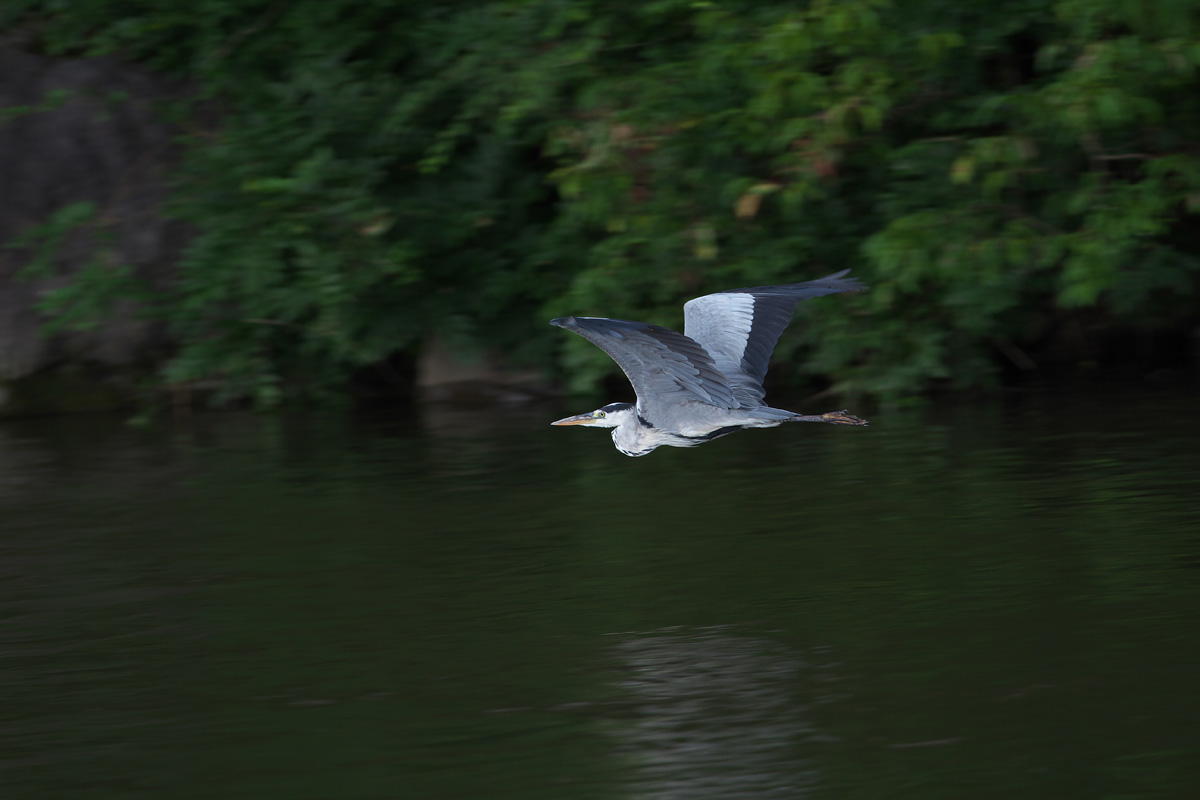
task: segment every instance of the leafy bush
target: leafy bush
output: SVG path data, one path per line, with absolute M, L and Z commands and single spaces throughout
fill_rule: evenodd
M 12 16 L 40 29 L 44 48 L 55 53 L 115 51 L 197 82 L 200 101 L 216 103 L 219 120 L 187 131 L 187 157 L 178 172 L 175 211 L 200 231 L 170 292 L 156 296 L 150 311 L 170 321 L 180 348 L 164 374 L 172 382 L 218 377 L 230 394 L 251 393 L 270 404 L 292 392 L 330 393 L 355 369 L 413 349 L 433 332 L 468 346 L 501 347 L 519 362 L 551 364 L 563 339 L 542 326 L 551 315 L 592 313 L 680 324 L 682 300 L 704 291 L 805 279 L 850 266 L 874 288 L 868 294 L 814 304 L 779 349 L 783 361 L 803 347 L 811 371 L 830 376 L 838 389 L 898 397 L 942 381 L 962 387 L 989 383 L 1004 362 L 1032 368 L 1033 352 L 1083 309 L 1110 330 L 1194 325 L 1198 240 L 1189 230 L 1200 202 L 1199 10 L 1184 0 L 1013 0 L 979 3 L 818 0 L 808 3 L 580 0 L 516 0 L 447 4 L 314 0 L 173 5 L 135 0 L 30 1 Z M 587 343 L 568 341 L 559 360 L 580 388 L 614 367 Z

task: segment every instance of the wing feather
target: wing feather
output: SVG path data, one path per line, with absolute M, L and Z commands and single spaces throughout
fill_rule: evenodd
M 862 290 L 866 287 L 854 278 L 845 277 L 849 269 L 819 279 L 787 285 L 754 287 L 730 290 L 698 297 L 685 304 L 685 335 L 699 344 L 711 355 L 715 366 L 724 376 L 739 407 L 756 407 L 762 405 L 765 394 L 762 385 L 773 351 L 783 331 L 791 321 L 795 307 L 801 300 L 831 294 Z
M 638 397 L 638 411 L 651 422 L 672 406 L 694 400 L 725 408 L 737 407 L 731 388 L 705 348 L 689 337 L 666 328 L 646 323 L 605 318 L 566 317 L 552 320 L 551 324 L 571 331 L 590 341 L 610 356 L 628 377 Z

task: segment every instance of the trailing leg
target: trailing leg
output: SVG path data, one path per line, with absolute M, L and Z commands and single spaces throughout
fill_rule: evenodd
M 845 425 L 864 426 L 868 425 L 868 421 L 849 414 L 845 409 L 840 411 L 830 412 L 818 415 L 795 415 L 785 420 L 788 422 L 819 422 L 831 424 Z

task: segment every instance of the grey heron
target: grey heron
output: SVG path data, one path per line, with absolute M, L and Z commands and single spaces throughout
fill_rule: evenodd
M 815 422 L 860 426 L 868 423 L 844 410 L 811 416 L 767 406 L 762 382 L 772 353 L 799 300 L 826 295 L 862 290 L 866 287 L 845 270 L 816 280 L 785 285 L 734 289 L 694 298 L 684 305 L 684 334 L 653 324 L 615 319 L 571 316 L 552 320 L 550 324 L 575 332 L 603 350 L 617 363 L 631 382 L 637 397 L 636 403 L 611 403 L 593 411 L 554 421 L 555 426 L 579 425 L 612 429 L 613 444 L 621 453 L 634 457 L 646 455 L 661 446 L 692 447 L 743 429 L 774 427 L 786 422 Z

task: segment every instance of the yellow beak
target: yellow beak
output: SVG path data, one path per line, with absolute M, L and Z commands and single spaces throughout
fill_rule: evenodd
M 555 421 L 550 424 L 554 426 L 564 426 L 586 424 L 595 421 L 592 412 L 587 412 Z

